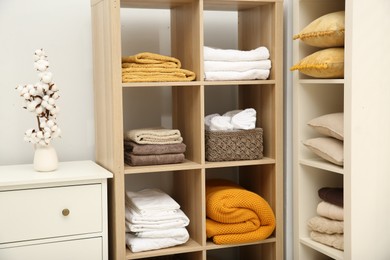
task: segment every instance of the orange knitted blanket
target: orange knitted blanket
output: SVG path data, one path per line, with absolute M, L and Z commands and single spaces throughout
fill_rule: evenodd
M 206 184 L 206 232 L 208 238 L 212 238 L 214 243 L 219 244 L 227 244 L 251 242 L 265 239 L 271 235 L 275 228 L 275 216 L 270 206 L 262 197 L 255 193 L 247 190 L 240 186 L 232 182 L 225 180 L 208 180 Z

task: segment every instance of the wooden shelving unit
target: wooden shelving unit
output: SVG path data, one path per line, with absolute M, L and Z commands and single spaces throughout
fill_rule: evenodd
M 344 79 L 314 79 L 297 72 L 293 73 L 294 102 L 293 129 L 294 199 L 294 259 L 305 260 L 332 259 L 342 260 L 357 259 L 386 259 L 390 256 L 388 246 L 383 241 L 390 229 L 389 225 L 381 225 L 387 221 L 384 216 L 390 207 L 382 198 L 387 198 L 390 192 L 386 185 L 382 184 L 388 182 L 388 174 L 389 164 L 387 159 L 381 159 L 389 142 L 382 137 L 390 130 L 390 121 L 382 119 L 389 109 L 389 103 L 384 90 L 389 84 L 387 68 L 389 67 L 387 45 L 390 41 L 389 37 L 377 33 L 372 25 L 378 23 L 383 24 L 390 21 L 384 9 L 389 3 L 381 0 L 374 5 L 357 1 L 343 0 L 294 0 L 293 5 L 294 34 L 298 33 L 313 20 L 325 14 L 345 9 L 345 40 Z M 318 188 L 327 187 L 344 187 L 344 252 L 316 242 L 310 238 L 307 221 L 317 215 L 316 211 L 319 201 Z M 320 159 L 305 147 L 302 142 L 320 135 L 307 125 L 308 121 L 321 115 L 344 111 L 344 166 L 340 167 Z M 293 44 L 293 64 L 317 50 L 297 40 Z M 364 64 L 360 62 L 369 48 L 369 57 Z M 364 225 L 365 219 L 370 219 L 376 228 L 370 225 Z M 371 126 L 380 120 L 382 127 L 375 128 Z M 378 65 L 377 62 L 386 60 L 387 65 Z M 373 200 L 375 205 L 370 206 Z
M 283 2 L 278 0 L 224 0 L 220 1 L 214 0 L 92 0 L 93 42 L 96 125 L 96 161 L 115 175 L 109 184 L 110 234 L 110 259 L 145 259 L 160 256 L 176 256 L 180 259 L 202 260 L 235 252 L 228 257 L 220 259 L 260 259 L 267 260 L 283 259 L 283 87 Z M 225 176 L 234 180 L 247 189 L 257 193 L 269 202 L 276 216 L 276 229 L 270 238 L 255 243 L 227 245 L 220 246 L 207 241 L 205 226 L 205 179 L 220 175 L 221 171 L 229 172 Z M 182 67 L 194 71 L 198 77 L 193 82 L 121 83 L 121 57 L 130 53 L 124 53 L 122 37 L 126 34 L 126 30 L 121 27 L 122 11 L 139 8 L 155 11 L 168 11 L 170 18 L 170 38 L 171 56 L 178 58 L 182 63 Z M 170 248 L 139 253 L 132 253 L 125 245 L 125 210 L 124 193 L 127 188 L 141 188 L 164 184 L 169 187 L 169 193 L 180 205 L 190 220 L 190 224 L 187 228 L 190 234 L 190 240 L 184 245 Z M 148 117 L 148 111 L 134 117 L 134 113 L 138 108 L 129 99 L 143 91 L 157 92 L 163 91 L 168 93 L 171 100 L 170 109 L 171 127 L 180 130 L 187 148 L 185 155 L 186 161 L 180 164 L 137 167 L 126 166 L 123 159 L 123 131 L 145 126 L 139 116 Z M 269 48 L 272 65 L 269 80 L 233 81 L 220 81 L 208 82 L 203 79 L 203 61 L 204 29 L 203 16 L 206 11 L 226 11 L 236 13 L 238 22 L 237 30 L 239 50 L 248 50 L 263 46 Z M 248 161 L 205 162 L 204 127 L 203 119 L 206 114 L 218 112 L 208 102 L 211 98 L 208 93 L 210 89 L 223 93 L 229 89 L 236 92 L 235 101 L 228 105 L 235 109 L 251 107 L 257 110 L 257 126 L 264 129 L 264 159 Z M 153 107 L 153 101 L 144 99 L 146 106 Z M 162 115 L 153 122 L 160 125 Z

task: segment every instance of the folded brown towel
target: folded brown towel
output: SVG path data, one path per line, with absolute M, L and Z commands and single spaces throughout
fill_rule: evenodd
M 138 144 L 134 142 L 126 140 L 124 142 L 124 147 L 126 152 L 130 152 L 134 154 L 135 155 L 150 155 L 169 154 L 173 154 L 184 153 L 186 150 L 186 146 L 184 143 L 170 144 Z
M 324 187 L 320 189 L 319 188 L 318 193 L 319 197 L 325 201 L 332 204 L 336 205 L 340 207 L 343 207 L 343 188 L 336 188 Z
M 124 156 L 125 158 L 125 162 L 128 164 L 132 166 L 142 166 L 151 165 L 170 164 L 179 163 L 183 162 L 185 158 L 184 154 L 172 154 L 150 155 L 133 155 L 135 154 L 125 152 Z
M 324 234 L 319 232 L 313 231 L 310 234 L 310 236 L 314 241 L 333 247 L 340 250 L 344 250 L 344 239 L 343 234 Z

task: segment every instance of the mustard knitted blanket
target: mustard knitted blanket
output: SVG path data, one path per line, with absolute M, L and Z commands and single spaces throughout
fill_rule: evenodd
M 219 244 L 227 244 L 251 242 L 265 239 L 271 235 L 275 228 L 275 216 L 269 204 L 259 195 L 247 190 L 240 186 L 232 182 L 225 180 L 208 180 L 206 184 L 206 232 L 208 238 L 212 238 L 214 243 Z
M 181 62 L 177 58 L 148 52 L 144 52 L 135 55 L 122 58 L 122 83 L 135 82 L 156 82 L 187 81 L 191 81 L 195 79 L 195 73 L 191 71 L 181 68 Z

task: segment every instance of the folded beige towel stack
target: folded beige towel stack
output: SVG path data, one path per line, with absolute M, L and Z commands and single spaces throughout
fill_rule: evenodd
M 184 81 L 191 81 L 195 79 L 195 73 L 190 70 L 182 69 L 180 60 L 173 57 L 147 52 L 142 52 L 144 53 L 139 53 L 133 56 L 123 57 L 122 60 L 122 82 L 126 83 L 129 82 L 161 82 Z
M 179 163 L 183 162 L 185 158 L 184 154 L 186 150 L 186 146 L 183 142 L 183 139 L 179 130 L 177 129 L 151 128 L 144 128 L 140 129 L 134 129 L 125 133 L 124 140 L 124 157 L 126 163 L 133 166 L 151 165 L 166 164 Z

